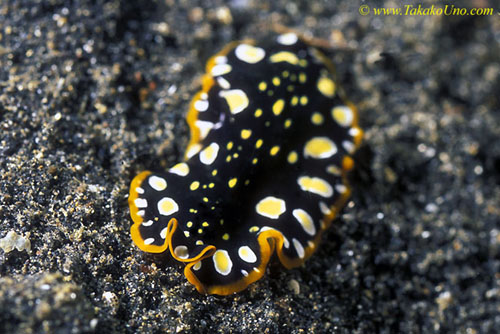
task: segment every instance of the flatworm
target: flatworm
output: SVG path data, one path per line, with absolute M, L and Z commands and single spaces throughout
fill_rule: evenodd
M 193 98 L 187 118 L 191 133 L 185 160 L 162 173 L 142 172 L 133 179 L 130 189 L 129 202 L 132 220 L 131 235 L 135 244 L 144 252 L 161 253 L 169 249 L 174 259 L 186 263 L 184 274 L 200 293 L 226 295 L 240 291 L 263 276 L 271 256 L 275 250 L 281 263 L 288 269 L 303 263 L 318 247 L 321 235 L 345 204 L 351 191 L 345 176 L 353 167 L 352 154 L 360 144 L 362 136 L 355 107 L 340 96 L 338 84 L 333 80 L 333 65 L 324 54 L 292 33 L 284 33 L 258 46 L 252 41 L 232 42 L 208 61 L 201 90 Z

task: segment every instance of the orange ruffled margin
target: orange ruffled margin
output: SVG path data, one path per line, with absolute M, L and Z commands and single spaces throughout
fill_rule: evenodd
M 191 269 L 197 262 L 213 255 L 216 250 L 216 246 L 208 245 L 196 257 L 184 259 L 179 258 L 174 252 L 172 246 L 172 237 L 178 225 L 177 219 L 172 218 L 167 225 L 167 237 L 164 244 L 160 246 L 145 244 L 139 232 L 139 227 L 143 221 L 142 217 L 138 214 L 140 209 L 136 207 L 135 200 L 140 196 L 136 190 L 151 173 L 150 171 L 141 172 L 132 181 L 128 200 L 132 219 L 134 223 L 131 228 L 131 236 L 133 241 L 141 250 L 151 253 L 161 253 L 169 249 L 172 256 L 178 261 L 186 263 L 184 273 L 189 282 L 194 285 L 200 293 L 209 294 L 227 295 L 244 290 L 250 284 L 262 278 L 271 256 L 276 247 L 278 257 L 283 265 L 288 269 L 299 266 L 313 254 L 319 244 L 322 234 L 330 225 L 350 197 L 351 189 L 347 179 L 347 174 L 354 166 L 354 162 L 350 156 L 344 156 L 342 163 L 342 182 L 347 189 L 334 204 L 330 207 L 331 213 L 325 216 L 320 230 L 311 244 L 305 248 L 305 256 L 301 259 L 290 259 L 282 251 L 284 239 L 282 233 L 276 230 L 267 230 L 258 234 L 258 242 L 260 246 L 260 253 L 261 263 L 259 267 L 248 275 L 234 283 L 228 285 L 204 286 L 197 278 Z M 206 72 L 202 79 L 202 88 L 191 100 L 189 111 L 186 118 L 190 129 L 191 138 L 186 153 L 193 146 L 199 144 L 200 138 L 200 130 L 194 125 L 199 113 L 194 107 L 194 103 L 199 99 L 201 94 L 208 92 L 214 84 L 214 79 L 210 74 L 215 62 L 216 57 L 226 55 L 240 43 L 256 44 L 252 39 L 230 43 L 209 59 L 206 66 Z M 354 116 L 352 127 L 358 130 L 357 135 L 353 138 L 356 149 L 360 146 L 364 132 L 358 127 L 358 115 L 357 108 L 350 102 L 345 103 L 353 110 Z M 334 66 L 324 54 L 317 50 L 317 54 L 322 60 L 333 76 L 335 76 Z

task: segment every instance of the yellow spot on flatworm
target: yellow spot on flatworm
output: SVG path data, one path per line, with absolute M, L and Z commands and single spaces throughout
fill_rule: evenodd
M 203 201 L 207 203 L 209 200 L 207 197 L 203 197 Z
M 151 176 L 148 182 L 149 184 L 154 190 L 159 191 L 166 189 L 167 185 L 166 181 L 163 178 L 155 176 Z
M 202 146 L 201 144 L 197 143 L 195 144 L 193 144 L 189 145 L 186 151 L 186 157 L 189 158 L 190 158 L 196 154 L 201 150 Z
M 216 143 L 211 143 L 211 144 L 201 151 L 199 157 L 201 162 L 206 165 L 209 165 L 213 163 L 217 157 L 219 149 L 219 145 Z
M 159 201 L 157 205 L 159 214 L 167 216 L 172 214 L 178 211 L 179 210 L 179 206 L 178 205 L 173 199 L 168 197 L 164 197 Z
M 311 120 L 313 124 L 317 125 L 321 125 L 323 123 L 324 119 L 322 115 L 318 112 L 314 112 L 311 117 Z
M 337 147 L 333 141 L 326 137 L 314 137 L 305 144 L 304 151 L 304 156 L 313 158 L 318 159 L 323 159 L 328 158 L 334 155 L 337 151 Z
M 261 116 L 263 112 L 261 108 L 260 108 L 256 109 L 256 110 L 254 114 L 255 117 L 257 118 Z
M 279 86 L 281 82 L 279 77 L 274 77 L 272 80 L 273 85 L 278 86 Z
M 254 253 L 250 247 L 246 246 L 243 246 L 238 249 L 238 254 L 240 258 L 244 261 L 248 263 L 255 263 L 257 260 L 256 254 Z
M 232 69 L 231 65 L 227 64 L 219 64 L 213 67 L 212 66 L 211 72 L 212 76 L 221 76 L 230 72 Z
M 272 110 L 275 115 L 279 115 L 283 111 L 285 102 L 283 99 L 279 99 L 273 104 L 272 109 Z
M 332 110 L 332 116 L 335 120 L 338 123 L 342 126 L 347 127 L 351 125 L 354 117 L 352 110 L 349 107 L 345 106 L 337 106 L 339 107 L 334 107 Z
M 196 271 L 200 269 L 202 265 L 201 261 L 199 261 L 195 263 L 192 268 L 194 269 L 192 270 L 196 270 Z
M 226 148 L 228 149 L 226 150 L 231 150 L 232 149 L 234 144 L 233 143 L 231 140 L 229 143 L 228 141 Z
M 251 64 L 255 64 L 261 60 L 265 57 L 265 53 L 264 49 L 247 44 L 241 44 L 236 47 L 235 52 L 236 57 L 241 60 Z
M 228 241 L 230 237 L 228 233 L 225 233 L 222 237 L 222 239 L 227 241 L 227 239 Z
M 258 232 L 260 228 L 257 226 L 252 226 L 249 230 L 249 232 L 255 233 L 253 232 Z
M 282 76 L 285 78 L 287 78 L 289 75 L 289 71 L 286 70 L 282 72 Z
M 237 181 L 237 178 L 233 178 L 229 180 L 228 184 L 230 188 L 232 188 L 236 185 Z
M 170 172 L 181 176 L 186 176 L 189 172 L 189 167 L 186 163 L 182 162 L 175 165 L 169 170 Z
M 305 83 L 307 79 L 307 77 L 305 73 L 301 72 L 299 75 L 299 82 L 301 83 Z
M 192 190 L 193 191 L 198 189 L 200 185 L 201 184 L 197 181 L 193 181 L 195 182 L 192 182 L 190 186 L 190 190 Z
M 334 165 L 329 165 L 327 168 L 327 172 L 337 176 L 340 176 L 342 171 L 340 168 Z
M 193 222 L 192 221 L 188 221 L 190 222 L 187 222 L 186 226 L 189 228 L 191 228 L 193 226 Z
M 297 96 L 293 96 L 291 100 L 291 104 L 292 106 L 296 106 L 297 105 L 299 100 Z
M 218 172 L 217 169 L 214 169 L 212 172 L 212 176 L 216 176 Z
M 307 233 L 313 237 L 316 233 L 316 229 L 311 216 L 305 211 L 301 209 L 296 209 L 292 211 L 293 215 L 301 225 L 305 231 Z
M 208 227 L 209 225 L 209 223 L 205 221 L 205 222 L 202 223 L 203 228 L 204 227 Z
M 274 63 L 281 62 L 287 62 L 291 64 L 295 65 L 299 63 L 299 61 L 298 57 L 294 54 L 290 52 L 286 51 L 281 51 L 270 56 L 270 61 Z
M 300 104 L 304 106 L 305 105 L 308 103 L 308 99 L 307 96 L 302 96 L 300 99 Z
M 279 152 L 280 148 L 279 146 L 275 146 L 271 148 L 270 153 L 271 156 L 274 156 Z
M 213 258 L 214 266 L 217 272 L 222 275 L 226 276 L 227 275 L 231 272 L 232 266 L 232 262 L 227 251 L 225 250 L 218 250 L 214 253 Z
M 252 164 L 256 164 L 258 161 L 258 159 L 257 158 L 253 158 L 252 163 Z
M 231 113 L 234 114 L 240 113 L 242 111 L 249 105 L 249 100 L 245 92 L 239 89 L 232 90 L 226 90 L 220 91 L 219 96 L 225 98 L 228 105 Z
M 200 228 L 197 230 L 198 234 L 202 234 L 203 233 L 203 229 Z
M 284 126 L 286 129 L 290 127 L 292 123 L 291 119 L 286 119 L 284 123 Z
M 257 203 L 256 208 L 256 212 L 261 215 L 273 219 L 277 219 L 282 214 L 286 211 L 286 205 L 284 200 L 272 196 L 268 196 Z
M 241 138 L 245 140 L 249 138 L 251 136 L 252 132 L 251 130 L 247 129 L 243 129 L 241 132 Z
M 302 176 L 298 178 L 298 183 L 302 190 L 314 193 L 319 195 L 323 197 L 331 197 L 333 194 L 333 189 L 329 183 L 322 179 L 317 177 Z
M 202 240 L 197 240 L 196 243 L 196 245 L 203 245 L 204 244 Z M 198 233 L 202 234 L 201 233 L 201 232 Z M 199 232 L 200 230 L 201 230 L 200 228 Z
M 317 83 L 317 87 L 320 92 L 324 95 L 328 97 L 333 97 L 335 93 L 335 83 L 329 78 L 325 76 L 321 76 Z
M 257 149 L 261 147 L 263 143 L 263 140 L 262 139 L 258 139 L 256 142 L 255 146 Z
M 263 81 L 259 83 L 258 88 L 261 91 L 265 91 L 267 87 L 267 86 L 266 82 Z
M 298 159 L 298 155 L 297 152 L 293 151 L 291 151 L 288 156 L 287 159 L 290 164 L 292 164 L 296 163 Z
M 214 188 L 215 184 L 213 183 L 211 183 L 207 186 L 210 188 Z

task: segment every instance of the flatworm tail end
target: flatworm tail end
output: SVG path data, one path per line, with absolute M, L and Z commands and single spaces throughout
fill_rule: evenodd
M 195 286 L 199 293 L 206 294 L 228 295 L 239 292 L 247 288 L 251 284 L 262 278 L 265 273 L 267 265 L 274 250 L 275 244 L 275 240 L 282 244 L 282 236 L 280 232 L 275 230 L 268 230 L 260 234 L 258 238 L 258 242 L 260 246 L 260 258 L 261 262 L 259 266 L 255 268 L 240 280 L 229 284 L 213 285 L 208 286 L 202 283 L 197 277 L 193 271 L 201 262 L 203 260 L 213 255 L 213 252 L 208 253 L 197 261 L 188 263 L 185 268 L 184 273 L 189 282 Z

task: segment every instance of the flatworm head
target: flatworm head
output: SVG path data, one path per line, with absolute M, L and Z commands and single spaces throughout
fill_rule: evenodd
M 288 268 L 299 266 L 317 249 L 321 235 L 345 203 L 351 192 L 345 175 L 353 166 L 352 154 L 360 144 L 362 136 L 355 107 L 339 96 L 339 88 L 333 78 L 333 66 L 321 52 L 291 33 L 286 33 L 258 46 L 252 41 L 232 43 L 208 61 L 202 89 L 192 100 L 187 119 L 191 132 L 191 141 L 188 146 L 185 160 L 162 173 L 142 172 L 133 179 L 130 190 L 129 202 L 133 224 L 131 231 L 133 241 L 143 251 L 160 254 L 168 249 L 175 259 L 185 263 L 185 276 L 202 293 L 225 295 L 242 290 L 263 276 L 272 253 L 276 252 L 281 263 Z

